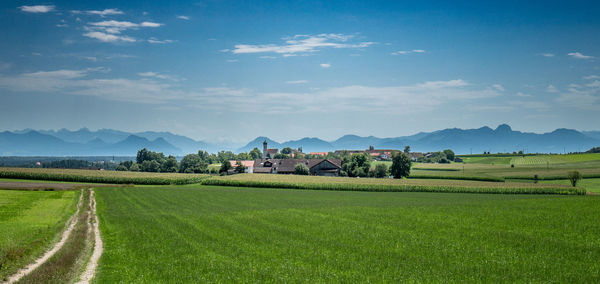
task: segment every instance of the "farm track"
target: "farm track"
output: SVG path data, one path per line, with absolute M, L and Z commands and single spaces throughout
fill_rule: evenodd
M 89 215 L 90 219 L 88 224 L 90 231 L 93 231 L 94 239 L 94 245 L 93 252 L 90 258 L 85 270 L 80 277 L 80 279 L 77 284 L 85 284 L 89 283 L 94 278 L 100 257 L 103 251 L 103 243 L 100 235 L 99 226 L 99 221 L 96 212 L 96 206 L 95 195 L 93 190 L 91 190 L 90 195 L 90 202 L 91 214 Z
M 81 190 L 80 199 L 79 199 L 76 212 L 72 215 L 67 223 L 70 225 L 67 228 L 63 233 L 59 242 L 57 242 L 51 250 L 47 251 L 44 255 L 37 259 L 31 264 L 20 270 L 16 273 L 8 278 L 8 280 L 4 283 L 14 283 L 18 281 L 25 276 L 29 274 L 42 265 L 47 261 L 57 252 L 62 248 L 71 234 L 76 225 L 78 220 L 77 216 L 79 216 L 81 205 L 82 207 L 83 194 L 83 190 Z

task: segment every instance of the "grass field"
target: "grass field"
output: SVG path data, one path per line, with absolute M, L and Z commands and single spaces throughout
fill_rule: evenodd
M 65 228 L 65 223 L 75 210 L 79 195 L 79 191 L 60 191 L 59 192 L 0 190 L 0 281 L 20 268 L 47 249 L 56 238 L 59 232 Z
M 207 177 L 207 175 L 197 174 L 163 173 L 134 172 L 118 171 L 80 170 L 70 169 L 51 169 L 29 168 L 16 168 L 0 167 L 0 178 L 9 178 L 35 180 L 48 180 L 57 181 L 103 183 L 122 184 L 159 184 L 163 185 L 174 184 L 185 184 L 196 183 Z
M 219 282 L 529 282 L 561 282 L 596 283 L 600 281 L 600 224 L 594 217 L 600 215 L 600 198 L 595 196 L 570 196 L 409 193 L 344 192 L 186 186 L 177 187 L 97 188 L 98 209 L 105 246 L 97 277 L 97 283 L 134 282 L 156 283 Z
M 464 180 L 428 179 L 389 179 L 361 178 L 332 177 L 286 175 L 252 174 L 240 174 L 228 176 L 204 179 L 203 184 L 210 185 L 252 187 L 285 188 L 302 189 L 327 190 L 366 191 L 408 191 L 431 192 L 453 192 L 476 193 L 523 193 L 530 194 L 534 193 L 557 194 L 585 194 L 584 190 L 563 185 L 523 183 L 513 183 L 478 181 Z
M 580 187 L 584 189 L 588 192 L 599 193 L 600 195 L 600 178 L 594 178 L 590 179 L 583 179 L 578 182 L 578 187 Z M 550 181 L 542 181 L 539 183 L 546 184 L 556 184 L 569 185 L 571 181 L 565 180 L 554 180 Z

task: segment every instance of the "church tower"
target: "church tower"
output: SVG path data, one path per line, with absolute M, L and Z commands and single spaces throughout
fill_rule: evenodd
M 263 159 L 266 159 L 267 157 L 267 143 L 266 139 L 263 143 Z

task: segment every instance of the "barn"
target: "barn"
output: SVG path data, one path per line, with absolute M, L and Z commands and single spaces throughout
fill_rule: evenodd
M 339 176 L 341 165 L 341 159 L 265 159 L 259 159 L 254 161 L 253 173 L 278 174 L 293 174 L 295 171 L 295 166 L 298 164 L 305 164 L 309 169 L 311 175 L 328 176 Z

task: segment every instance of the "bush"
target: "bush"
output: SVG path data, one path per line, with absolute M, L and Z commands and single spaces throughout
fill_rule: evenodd
M 582 176 L 580 172 L 578 171 L 571 171 L 567 173 L 568 178 L 572 186 L 575 187 L 578 181 L 582 179 Z
M 308 167 L 303 163 L 299 163 L 294 166 L 295 171 L 295 174 L 300 175 L 309 175 L 310 173 L 310 171 Z
M 128 169 L 123 165 L 119 165 L 116 167 L 116 171 L 127 171 Z
M 383 178 L 387 176 L 388 174 L 388 168 L 386 164 L 380 163 L 375 166 L 374 176 L 378 178 Z

